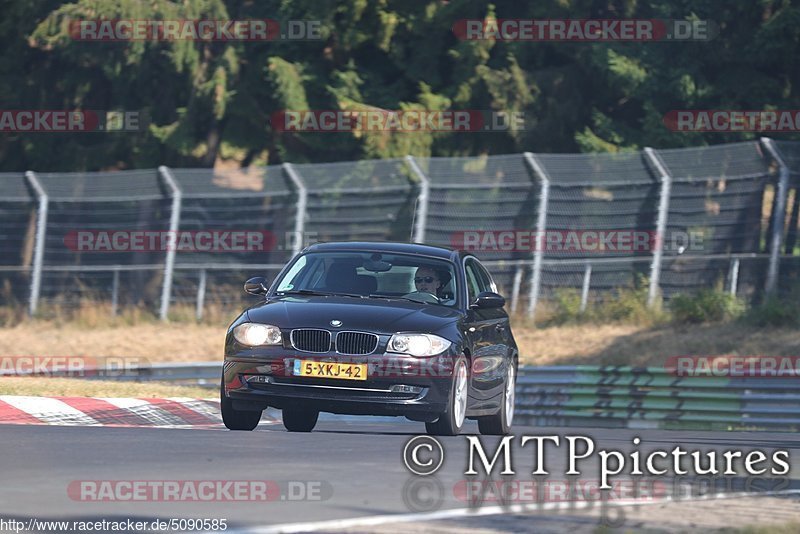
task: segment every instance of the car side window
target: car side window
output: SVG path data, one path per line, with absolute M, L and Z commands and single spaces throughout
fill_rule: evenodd
M 484 266 L 476 261 L 475 263 L 477 270 L 480 275 L 480 287 L 481 292 L 488 291 L 497 293 L 496 285 L 493 280 L 491 276 L 488 272 Z
M 474 302 L 481 291 L 480 275 L 477 271 L 476 266 L 474 261 L 468 259 L 465 263 L 465 269 L 467 281 L 468 299 L 468 303 Z

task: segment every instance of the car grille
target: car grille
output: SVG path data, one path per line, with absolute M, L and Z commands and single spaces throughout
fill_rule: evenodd
M 342 331 L 338 333 L 336 339 L 336 351 L 342 354 L 353 355 L 370 354 L 376 350 L 378 343 L 378 336 L 370 333 Z
M 331 335 L 329 331 L 320 329 L 296 329 L 291 332 L 290 338 L 293 347 L 299 351 L 323 353 L 330 351 L 331 341 Z

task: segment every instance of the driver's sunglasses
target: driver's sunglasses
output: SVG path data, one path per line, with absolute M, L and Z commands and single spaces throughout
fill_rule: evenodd
M 430 283 L 434 282 L 435 278 L 431 276 L 426 276 L 428 277 L 415 277 L 414 280 L 415 283 Z

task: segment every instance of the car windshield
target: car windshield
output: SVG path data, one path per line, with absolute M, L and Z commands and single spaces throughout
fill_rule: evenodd
M 276 294 L 300 294 L 343 295 L 362 298 L 377 298 L 402 299 L 431 304 L 449 306 L 456 306 L 457 285 L 452 262 L 412 255 L 376 252 L 312 252 L 299 257 L 278 281 Z

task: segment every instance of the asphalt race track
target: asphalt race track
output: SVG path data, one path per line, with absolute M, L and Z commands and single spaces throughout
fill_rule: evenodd
M 413 422 L 326 417 L 311 434 L 287 433 L 281 425 L 262 425 L 254 432 L 232 432 L 221 430 L 0 425 L 4 453 L 0 457 L 0 518 L 81 520 L 126 519 L 144 520 L 182 518 L 227 519 L 228 531 L 267 531 L 280 525 L 360 518 L 388 514 L 405 514 L 467 508 L 467 503 L 455 497 L 454 486 L 465 477 L 468 448 L 465 436 L 441 438 L 446 460 L 434 477 L 413 477 L 403 464 L 403 449 L 410 437 L 424 432 L 424 425 Z M 530 480 L 535 455 L 529 446 L 519 449 L 520 435 L 583 435 L 595 438 L 597 448 L 631 450 L 633 436 L 641 437 L 640 451 L 655 448 L 671 449 L 677 444 L 692 450 L 758 449 L 767 452 L 774 447 L 791 449 L 792 477 L 786 477 L 781 489 L 800 487 L 796 480 L 800 455 L 800 437 L 786 433 L 723 433 L 678 431 L 515 427 L 513 464 L 519 480 Z M 250 480 L 274 481 L 282 491 L 267 501 L 221 502 L 85 502 L 68 489 L 83 481 L 99 480 L 172 481 L 195 480 L 233 481 Z M 546 466 L 552 479 L 563 480 L 567 460 L 561 449 L 548 454 Z M 438 497 L 430 484 L 421 490 L 415 483 L 434 480 L 444 490 Z M 599 473 L 595 467 L 583 470 L 579 479 L 597 480 Z M 491 453 L 500 438 L 483 439 Z M 765 490 L 773 488 L 763 478 L 758 488 Z M 470 422 L 466 433 L 475 434 L 478 427 Z M 301 493 L 315 493 L 310 501 Z

